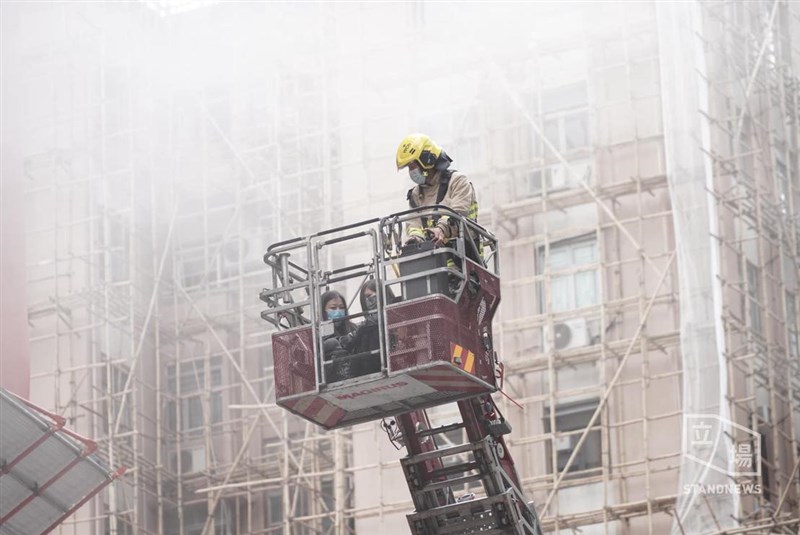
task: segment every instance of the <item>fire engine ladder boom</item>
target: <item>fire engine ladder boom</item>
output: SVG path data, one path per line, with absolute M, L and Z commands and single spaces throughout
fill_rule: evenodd
M 525 501 L 512 459 L 502 436 L 510 432 L 510 427 L 500 414 L 490 395 L 483 395 L 458 402 L 462 422 L 431 428 L 424 410 L 398 416 L 397 420 L 408 454 L 401 462 L 416 511 L 407 516 L 412 535 L 462 535 L 475 533 L 488 534 L 541 535 L 539 521 L 533 506 Z M 462 428 L 466 430 L 467 443 L 443 448 L 436 447 L 436 436 Z M 478 490 L 464 494 L 466 488 Z

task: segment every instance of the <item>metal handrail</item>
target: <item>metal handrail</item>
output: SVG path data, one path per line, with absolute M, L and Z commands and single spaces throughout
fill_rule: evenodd
M 465 261 L 470 259 L 467 254 L 467 246 L 479 253 L 481 244 L 488 244 L 492 251 L 495 273 L 498 267 L 497 238 L 484 227 L 443 205 L 432 205 L 405 210 L 380 218 L 374 218 L 329 229 L 308 236 L 293 238 L 272 244 L 262 258 L 272 270 L 273 289 L 263 289 L 260 296 L 270 307 L 261 313 L 262 317 L 280 329 L 292 329 L 305 324 L 311 326 L 315 354 L 317 355 L 317 389 L 326 384 L 322 353 L 324 340 L 319 299 L 323 289 L 334 283 L 361 277 L 373 277 L 376 283 L 378 305 L 381 370 L 386 373 L 388 366 L 389 335 L 386 326 L 386 295 L 388 287 L 444 273 L 458 281 L 458 290 L 447 298 L 458 301 L 466 286 Z M 458 232 L 446 245 L 433 250 L 401 257 L 397 254 L 403 245 L 402 228 L 404 222 L 424 216 L 448 216 Z M 349 266 L 323 269 L 320 253 L 323 249 L 361 238 L 369 238 L 371 242 L 370 260 Z M 460 261 L 460 267 L 441 266 L 408 275 L 390 278 L 390 271 L 402 263 L 437 254 L 445 254 Z M 304 289 L 308 297 L 295 302 L 291 292 Z M 290 256 L 300 254 L 305 261 L 305 267 L 291 260 Z M 363 312 L 348 315 L 347 319 L 359 317 L 367 314 Z M 290 317 L 289 325 L 281 325 L 281 317 Z M 303 307 L 309 307 L 307 319 L 303 313 Z

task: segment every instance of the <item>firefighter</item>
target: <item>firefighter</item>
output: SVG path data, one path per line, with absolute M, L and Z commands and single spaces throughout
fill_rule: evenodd
M 407 198 L 411 208 L 440 204 L 445 206 L 477 223 L 478 205 L 474 188 L 471 183 L 464 174 L 449 168 L 452 160 L 441 147 L 425 134 L 416 133 L 408 136 L 401 141 L 396 154 L 397 170 L 408 168 L 410 178 L 416 185 L 408 191 Z M 430 217 L 422 217 L 409 221 L 406 228 L 406 243 L 426 240 L 426 230 L 434 244 L 441 246 L 457 236 L 458 226 L 446 215 Z M 477 261 L 478 252 L 469 250 L 467 255 Z

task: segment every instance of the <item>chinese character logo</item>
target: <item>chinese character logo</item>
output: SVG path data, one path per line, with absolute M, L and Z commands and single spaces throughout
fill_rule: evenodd
M 683 427 L 687 457 L 709 469 L 732 477 L 753 476 L 760 477 L 761 471 L 760 454 L 761 442 L 759 433 L 714 414 L 684 414 L 684 429 Z M 735 442 L 732 437 L 736 437 Z
M 751 470 L 753 467 L 753 450 L 752 445 L 748 442 L 742 442 L 744 443 L 739 443 L 732 447 L 732 455 L 737 469 L 741 468 Z
M 692 439 L 691 441 L 693 446 L 709 446 L 713 445 L 711 438 L 711 431 L 713 427 L 705 421 L 700 421 L 692 424 Z

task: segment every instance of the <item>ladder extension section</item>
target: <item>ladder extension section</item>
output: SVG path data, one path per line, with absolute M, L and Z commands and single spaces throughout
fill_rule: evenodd
M 431 429 L 426 416 L 422 410 L 399 416 L 398 421 L 409 454 L 401 463 L 416 511 L 406 517 L 413 535 L 460 535 L 473 534 L 541 535 L 538 518 L 532 505 L 527 503 L 521 492 L 515 467 L 501 435 L 510 432 L 510 427 L 500 415 L 490 396 L 482 396 L 458 402 L 463 422 Z M 439 449 L 434 436 L 465 427 L 468 438 L 467 443 Z

